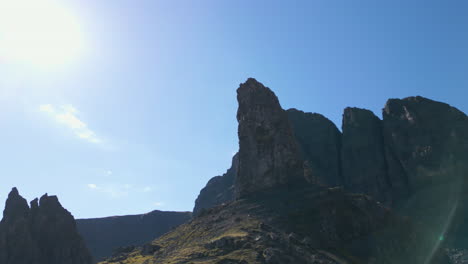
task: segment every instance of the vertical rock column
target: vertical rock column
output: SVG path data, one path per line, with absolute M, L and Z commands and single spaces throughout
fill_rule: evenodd
M 304 164 L 300 156 L 300 151 L 295 139 L 286 113 L 281 107 L 276 95 L 268 88 L 250 77 L 245 83 L 241 84 L 237 91 L 237 96 L 239 107 L 237 112 L 239 145 L 239 158 L 238 171 L 235 183 L 237 197 L 243 197 L 261 191 L 281 186 L 288 187 L 305 183 Z
M 345 188 L 352 192 L 365 193 L 382 202 L 391 203 L 390 191 L 391 187 L 387 174 L 387 164 L 385 156 L 385 150 L 383 138 L 382 121 L 369 110 L 356 108 L 346 108 L 343 115 L 342 132 L 343 132 L 342 141 L 342 165 Z

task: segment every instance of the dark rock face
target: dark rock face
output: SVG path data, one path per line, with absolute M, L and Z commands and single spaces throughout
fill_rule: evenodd
M 384 136 L 388 157 L 394 159 L 389 165 L 389 178 L 392 184 L 392 191 L 395 198 L 397 207 L 401 208 L 401 213 L 421 222 L 442 234 L 446 234 L 446 244 L 451 247 L 460 248 L 466 247 L 468 228 L 466 224 L 468 217 L 468 189 L 466 178 L 468 174 L 468 117 L 462 112 L 447 104 L 430 100 L 422 97 L 411 97 L 403 99 L 392 99 L 387 102 L 383 112 Z M 450 230 L 444 230 L 444 226 L 450 226 Z M 406 191 L 408 195 L 404 195 Z
M 169 231 L 173 228 L 190 220 L 191 216 L 191 212 L 175 212 L 153 211 L 147 214 L 137 215 L 117 216 L 111 217 L 88 219 L 78 219 L 77 222 L 78 231 L 81 235 L 89 248 L 94 258 L 99 261 L 106 257 L 110 257 L 115 249 L 127 247 L 133 245 L 139 246 L 156 238 Z
M 342 185 L 340 153 L 341 143 L 341 134 L 335 124 L 321 114 L 313 113 L 307 113 L 294 109 L 288 109 L 287 114 L 293 128 L 295 138 L 299 144 L 303 159 L 307 161 L 310 171 L 310 176 L 318 182 L 328 186 L 335 186 Z
M 20 196 L 16 188 L 13 188 L 8 197 L 5 207 L 3 219 L 0 223 L 0 263 L 7 264 L 91 264 L 92 260 L 90 255 L 76 229 L 76 225 L 73 216 L 65 209 L 60 204 L 56 196 L 48 196 L 47 194 L 41 197 L 39 203 L 37 199 L 31 201 L 31 209 L 27 204 L 26 200 Z
M 351 192 L 362 193 L 368 194 L 380 201 L 391 202 L 390 191 L 391 186 L 388 179 L 387 170 L 387 163 L 385 155 L 385 150 L 383 138 L 382 121 L 369 110 L 356 108 L 346 108 L 344 111 L 342 125 L 342 168 L 345 188 Z
M 305 113 L 292 109 L 285 112 L 281 107 L 274 93 L 252 78 L 238 88 L 239 162 L 235 185 L 237 196 L 241 198 L 287 186 L 283 191 L 290 192 L 307 182 L 320 186 L 343 186 L 347 192 L 367 194 L 376 200 L 394 209 L 396 214 L 408 217 L 416 223 L 422 223 L 436 234 L 445 234 L 444 243 L 449 248 L 465 248 L 467 243 L 468 187 L 465 179 L 468 174 L 468 117 L 460 111 L 446 104 L 419 97 L 389 100 L 383 111 L 383 121 L 368 110 L 355 108 L 346 108 L 343 115 L 342 133 L 326 118 L 318 114 Z M 204 196 L 206 207 L 217 205 L 225 201 L 216 200 L 215 197 L 233 197 L 219 195 L 230 193 L 231 184 L 219 184 L 214 180 L 207 186 L 212 186 L 213 195 Z
M 410 188 L 413 192 L 429 184 L 445 182 L 458 175 L 453 169 L 462 167 L 466 169 L 465 165 L 468 160 L 468 118 L 463 112 L 444 103 L 433 101 L 419 96 L 417 97 L 409 97 L 401 100 L 397 99 L 392 99 L 387 102 L 383 112 L 384 134 L 386 144 L 403 169 Z M 391 179 L 398 177 L 392 174 Z
M 460 111 L 446 104 L 419 97 L 389 100 L 384 108 L 382 121 L 369 110 L 354 108 L 346 108 L 343 115 L 342 133 L 325 117 L 292 109 L 285 112 L 281 107 L 275 94 L 269 89 L 253 79 L 249 79 L 238 88 L 239 109 L 237 115 L 239 123 L 238 135 L 240 148 L 238 170 L 234 186 L 239 197 L 280 186 L 290 186 L 303 182 L 304 177 L 308 182 L 331 187 L 342 185 L 350 192 L 364 193 L 385 204 L 394 207 L 414 208 L 414 204 L 422 208 L 422 204 L 417 200 L 439 200 L 420 191 L 437 192 L 440 197 L 449 194 L 455 197 L 448 203 L 455 203 L 456 195 L 461 196 L 461 192 L 468 194 L 463 175 L 468 172 L 468 117 Z M 197 204 L 203 204 L 203 209 L 224 203 L 233 198 L 231 180 L 232 175 L 228 172 L 226 177 L 215 177 L 201 193 Z M 438 186 L 440 190 L 430 191 L 426 188 Z M 459 206 L 468 207 L 468 202 Z M 416 199 L 418 195 L 424 197 Z
M 220 176 L 213 177 L 201 191 L 195 202 L 195 206 L 193 210 L 193 215 L 198 215 L 202 209 L 208 209 L 213 207 L 233 200 L 234 198 L 234 185 L 235 177 L 237 173 L 238 159 L 238 154 L 236 153 L 233 158 L 231 168 L 228 169 L 226 173 Z
M 243 197 L 261 191 L 281 186 L 288 187 L 304 183 L 305 179 L 304 163 L 300 156 L 300 151 L 295 139 L 286 113 L 281 107 L 276 95 L 268 88 L 254 79 L 250 78 L 237 89 L 237 97 L 239 105 L 237 114 L 239 145 L 239 165 L 235 184 L 237 197 Z

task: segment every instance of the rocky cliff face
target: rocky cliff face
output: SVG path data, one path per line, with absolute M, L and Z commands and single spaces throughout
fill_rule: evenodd
M 276 95 L 268 88 L 254 79 L 250 78 L 237 89 L 237 97 L 239 105 L 237 114 L 239 145 L 239 162 L 237 175 L 235 183 L 237 197 L 243 197 L 277 187 L 288 187 L 305 183 L 305 176 L 304 163 L 300 156 L 300 151 L 293 134 L 291 126 L 286 113 L 281 107 Z
M 101 218 L 85 219 L 76 219 L 78 231 L 83 238 L 91 252 L 95 260 L 99 260 L 112 255 L 113 251 L 119 248 L 129 246 L 139 246 L 156 238 L 176 227 L 181 224 L 190 220 L 191 216 L 191 212 L 175 212 L 153 211 L 146 214 L 137 215 L 117 216 Z
M 211 208 L 218 205 L 234 200 L 234 183 L 237 172 L 238 160 L 238 154 L 236 153 L 233 158 L 231 168 L 228 169 L 226 173 L 220 176 L 213 177 L 201 191 L 195 202 L 195 206 L 193 210 L 193 215 L 198 215 L 201 210 Z
M 331 121 L 319 114 L 305 113 L 295 109 L 288 110 L 286 116 L 273 92 L 252 78 L 238 88 L 239 108 L 238 112 L 239 128 L 240 159 L 236 184 L 241 196 L 278 185 L 298 183 L 304 178 L 311 182 L 328 186 L 343 186 L 350 192 L 365 193 L 390 206 L 399 206 L 414 198 L 416 194 L 430 186 L 437 186 L 441 184 L 451 184 L 458 185 L 450 192 L 459 194 L 464 181 L 463 175 L 468 171 L 468 123 L 466 114 L 446 104 L 419 97 L 389 100 L 383 111 L 383 121 L 374 115 L 371 111 L 357 108 L 346 108 L 343 115 L 342 134 Z M 232 196 L 230 178 L 214 178 L 200 196 L 205 207 L 211 207 L 228 201 Z
M 0 263 L 5 264 L 91 264 L 92 260 L 90 255 L 81 238 L 78 234 L 73 216 L 61 206 L 56 196 L 48 196 L 47 194 L 41 197 L 39 201 L 36 199 L 31 202 L 31 207 L 29 207 L 25 199 L 20 196 L 17 189 L 13 188 L 9 195 L 5 205 L 4 215 L 0 225 Z
M 417 97 L 409 97 L 402 100 L 392 99 L 387 102 L 383 112 L 383 118 L 385 141 L 388 148 L 403 169 L 410 189 L 414 192 L 430 184 L 441 183 L 464 176 L 453 170 L 467 169 L 465 165 L 468 160 L 468 117 L 459 110 L 444 103 L 433 101 L 419 96 Z M 391 179 L 399 176 L 392 172 Z
M 342 125 L 342 139 L 343 145 L 341 150 L 342 160 L 342 169 L 345 188 L 351 192 L 362 193 L 368 194 L 380 201 L 391 203 L 390 189 L 391 185 L 388 179 L 388 167 L 385 155 L 385 151 L 382 126 L 382 121 L 369 110 L 356 108 L 346 108 L 344 111 Z
M 341 160 L 340 156 L 341 142 L 341 134 L 335 124 L 321 114 L 313 113 L 307 113 L 294 109 L 288 109 L 287 113 L 294 132 L 294 136 L 298 143 L 303 159 L 307 161 L 310 172 L 310 177 L 315 179 L 315 181 L 327 186 L 338 186 L 343 184 L 341 169 Z
M 463 113 L 450 105 L 418 96 L 401 99 L 392 99 L 387 102 L 383 112 L 384 136 L 388 157 L 392 158 L 393 162 L 389 164 L 389 178 L 392 183 L 393 195 L 401 212 L 443 234 L 447 244 L 460 248 L 466 247 L 468 228 L 466 224 L 468 212 L 467 187 L 468 165 L 468 117 Z M 402 192 L 409 195 L 401 195 Z

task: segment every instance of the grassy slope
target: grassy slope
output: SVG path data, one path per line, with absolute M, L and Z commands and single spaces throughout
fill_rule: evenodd
M 366 196 L 345 194 L 339 189 L 316 189 L 308 188 L 297 191 L 282 190 L 221 206 L 204 212 L 200 216 L 153 241 L 151 245 L 157 245 L 155 252 L 145 252 L 140 249 L 129 254 L 120 256 L 122 264 L 147 264 L 204 263 L 211 264 L 250 263 L 312 263 L 317 260 L 321 263 L 355 264 L 364 263 L 424 263 L 432 248 L 432 239 L 435 235 L 419 229 L 408 221 L 396 217 L 387 209 Z M 446 263 L 439 251 L 435 251 L 436 261 L 431 263 Z M 109 260 L 100 264 L 120 263 Z

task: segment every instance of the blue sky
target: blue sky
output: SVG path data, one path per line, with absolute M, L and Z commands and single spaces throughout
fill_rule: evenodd
M 4 200 L 12 186 L 16 186 L 26 198 L 31 199 L 46 193 L 58 195 L 61 202 L 76 218 L 142 213 L 154 210 L 191 210 L 195 199 L 201 189 L 211 177 L 222 174 L 230 165 L 231 156 L 237 151 L 236 88 L 249 77 L 254 77 L 274 90 L 284 108 L 294 107 L 305 111 L 323 113 L 340 127 L 343 108 L 350 106 L 369 108 L 379 115 L 387 99 L 418 95 L 449 103 L 468 113 L 468 1 L 290 1 L 180 1 L 68 0 L 54 3 L 68 10 L 80 26 L 80 40 L 85 48 L 71 63 L 45 70 L 26 63 L 0 57 L 0 178 L 0 200 Z

